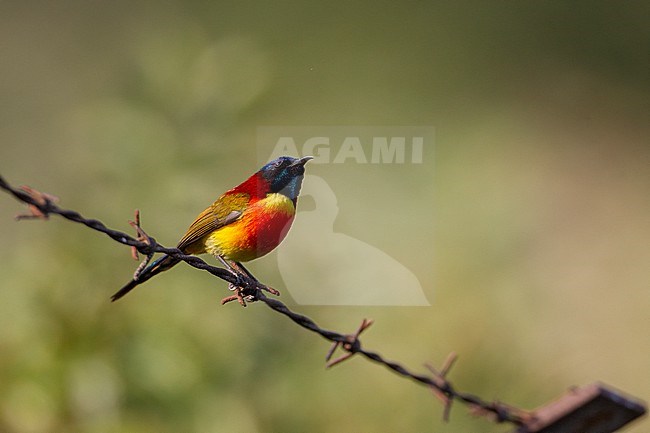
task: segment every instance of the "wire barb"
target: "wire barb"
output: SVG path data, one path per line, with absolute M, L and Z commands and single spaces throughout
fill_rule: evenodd
M 361 344 L 358 336 L 374 323 L 373 320 L 369 320 L 364 318 L 354 334 L 345 335 L 345 341 L 335 341 L 327 352 L 326 359 L 327 363 L 325 368 L 330 368 L 350 358 L 361 349 Z M 331 358 L 335 352 L 340 347 L 347 352 L 339 357 L 333 360 Z
M 425 367 L 433 374 L 439 385 L 429 387 L 433 393 L 443 404 L 443 421 L 447 422 L 449 421 L 451 408 L 453 401 L 453 394 L 445 391 L 450 388 L 449 382 L 448 382 L 446 377 L 458 357 L 455 352 L 451 352 L 444 361 L 443 365 L 439 371 L 430 364 L 425 364 Z
M 136 208 L 134 217 L 135 221 L 128 220 L 128 222 L 136 231 L 136 240 L 143 243 L 149 247 L 153 247 L 157 242 L 141 228 L 140 211 Z M 133 275 L 133 280 L 138 280 L 142 272 L 151 261 L 155 253 L 155 249 L 149 249 L 151 250 L 146 252 L 146 256 L 136 269 Z M 138 248 L 135 246 L 131 246 L 131 254 L 135 261 L 139 260 Z
M 138 231 L 141 230 L 140 219 L 140 213 L 138 209 L 136 209 L 134 213 L 135 213 L 135 221 L 128 220 L 129 225 L 136 229 L 136 233 L 139 235 Z M 139 255 L 138 251 L 136 247 L 132 246 L 131 249 L 132 256 L 135 261 L 139 261 Z M 144 240 L 139 237 L 138 235 L 138 240 Z
M 234 291 L 234 295 L 229 296 L 224 298 L 220 301 L 221 305 L 224 305 L 233 301 L 237 301 L 243 307 L 247 307 L 246 301 L 250 302 L 254 302 L 257 300 L 254 295 L 250 293 L 246 294 L 244 289 L 235 285 L 231 283 L 229 285 L 229 290 Z
M 47 209 L 51 204 L 59 201 L 59 198 L 53 195 L 39 191 L 26 185 L 20 185 L 19 190 L 32 198 L 35 203 L 28 203 L 28 213 L 16 214 L 15 217 L 16 221 L 27 219 L 40 219 L 45 220 L 49 219 L 49 213 Z

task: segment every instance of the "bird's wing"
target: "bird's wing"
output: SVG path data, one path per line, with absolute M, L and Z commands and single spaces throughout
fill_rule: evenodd
M 184 251 L 193 244 L 212 232 L 239 219 L 250 201 L 250 195 L 241 193 L 235 194 L 223 195 L 214 203 L 200 214 L 190 226 L 185 234 L 176 247 Z

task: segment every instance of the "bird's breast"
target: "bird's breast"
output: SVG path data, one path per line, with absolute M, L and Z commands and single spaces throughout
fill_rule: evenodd
M 272 251 L 285 237 L 293 221 L 296 210 L 292 200 L 281 194 L 273 193 L 260 200 L 251 202 L 238 220 L 215 231 L 206 240 L 206 251 L 214 255 L 221 255 L 231 260 L 244 262 L 258 258 Z

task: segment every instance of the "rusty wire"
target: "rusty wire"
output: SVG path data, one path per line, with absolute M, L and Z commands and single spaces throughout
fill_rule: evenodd
M 387 359 L 378 353 L 363 348 L 359 336 L 374 322 L 364 319 L 354 334 L 346 334 L 321 328 L 311 318 L 293 311 L 280 301 L 265 295 L 262 290 L 275 292 L 248 275 L 234 275 L 231 271 L 210 265 L 198 257 L 185 254 L 177 248 L 168 248 L 159 244 L 140 227 L 140 214 L 136 211 L 135 221 L 129 221 L 130 225 L 136 229 L 137 239 L 123 232 L 111 229 L 97 219 L 87 219 L 78 212 L 61 208 L 54 203 L 59 199 L 49 194 L 43 193 L 26 186 L 15 188 L 10 185 L 0 175 L 0 187 L 28 206 L 29 213 L 17 215 L 15 219 L 47 219 L 50 214 L 56 214 L 105 234 L 117 242 L 132 247 L 132 254 L 136 259 L 138 251 L 147 258 L 137 269 L 142 269 L 155 253 L 163 253 L 183 261 L 191 266 L 208 272 L 237 288 L 236 295 L 222 299 L 222 304 L 236 299 L 245 306 L 245 302 L 260 301 L 273 310 L 288 317 L 296 324 L 323 337 L 333 343 L 326 356 L 327 368 L 341 363 L 355 355 L 361 355 L 371 361 L 384 366 L 399 375 L 426 386 L 431 389 L 444 405 L 443 418 L 447 422 L 452 402 L 456 400 L 468 406 L 472 414 L 483 416 L 497 423 L 507 422 L 517 425 L 522 425 L 529 420 L 531 415 L 524 410 L 496 401 L 486 401 L 477 396 L 456 390 L 446 376 L 457 357 L 455 353 L 450 354 L 439 371 L 426 363 L 425 367 L 430 371 L 429 375 L 415 373 L 398 363 Z M 330 360 L 338 348 L 345 352 L 334 360 Z M 140 281 L 147 281 L 146 277 Z

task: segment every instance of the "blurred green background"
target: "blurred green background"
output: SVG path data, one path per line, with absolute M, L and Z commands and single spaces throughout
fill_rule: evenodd
M 432 307 L 294 307 L 328 328 L 351 332 L 365 316 L 377 320 L 363 341 L 369 347 L 422 372 L 422 362 L 440 363 L 452 349 L 461 355 L 451 377 L 459 389 L 531 409 L 561 394 L 567 387 L 601 380 L 647 400 L 650 396 L 650 283 L 650 134 L 649 71 L 650 9 L 647 2 L 345 2 L 118 2 L 0 2 L 0 173 L 14 184 L 26 184 L 61 197 L 61 205 L 126 231 L 134 208 L 142 210 L 144 227 L 163 244 L 172 246 L 201 209 L 258 168 L 257 127 L 284 125 L 423 125 L 436 127 L 436 146 L 426 148 L 423 165 L 309 165 L 308 172 L 326 179 L 336 193 L 340 212 L 334 229 L 384 250 L 419 277 Z M 358 358 L 327 372 L 323 365 L 327 343 L 260 305 L 220 307 L 218 301 L 228 293 L 224 283 L 182 265 L 114 305 L 107 298 L 129 278 L 136 265 L 126 249 L 99 234 L 56 217 L 45 223 L 12 221 L 21 206 L 3 194 L 0 207 L 0 432 L 425 432 L 506 432 L 511 428 L 474 418 L 458 404 L 448 425 L 442 425 L 440 403 L 426 390 Z M 274 254 L 250 265 L 256 276 L 283 290 Z M 647 419 L 626 431 L 648 431 Z

